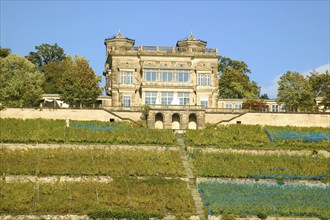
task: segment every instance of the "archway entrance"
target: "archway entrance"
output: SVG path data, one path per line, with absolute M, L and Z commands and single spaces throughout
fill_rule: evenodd
M 197 118 L 196 114 L 190 114 L 189 117 L 188 129 L 197 129 Z
M 164 127 L 164 118 L 162 114 L 161 113 L 157 113 L 155 116 L 155 128 L 158 129 L 163 129 Z
M 172 129 L 176 129 L 174 130 L 180 129 L 180 115 L 176 113 L 172 115 Z

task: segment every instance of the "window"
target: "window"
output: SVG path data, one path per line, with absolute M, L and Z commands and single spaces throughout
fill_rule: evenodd
M 235 109 L 241 109 L 242 108 L 242 104 L 237 104 L 237 102 L 234 106 Z
M 124 107 L 129 107 L 131 104 L 131 97 L 129 96 L 123 96 L 123 103 L 122 103 Z
M 145 92 L 145 104 L 156 104 L 157 94 L 157 92 Z
M 182 93 L 178 93 L 179 103 L 181 105 L 189 105 L 189 93 L 181 92 Z
M 205 81 L 204 86 L 210 86 L 210 74 L 205 74 Z
M 176 82 L 189 82 L 190 80 L 190 75 L 189 70 L 177 70 L 176 77 Z
M 198 86 L 210 86 L 210 74 L 198 74 Z
M 154 82 L 152 81 L 157 81 L 158 79 L 158 75 L 157 70 L 145 70 L 144 73 L 144 80 L 147 81 Z
M 202 86 L 203 84 L 203 74 L 198 74 L 198 86 Z
M 121 84 L 125 84 L 126 82 L 126 73 L 125 72 L 121 72 L 121 82 L 120 80 Z
M 226 103 L 226 109 L 232 109 L 232 104 L 230 103 Z
M 129 71 L 130 72 L 124 71 L 123 70 L 120 74 L 121 78 L 120 83 L 123 84 L 133 84 L 133 72 Z
M 163 82 L 172 82 L 173 80 L 173 70 L 163 70 L 160 74 L 160 81 Z
M 132 72 L 128 72 L 127 77 L 127 84 L 133 84 L 133 73 Z
M 170 105 L 173 99 L 173 92 L 162 92 L 161 95 L 161 104 L 166 105 Z
M 206 109 L 208 106 L 208 101 L 206 100 L 201 100 L 201 106 L 205 107 Z
M 278 112 L 278 105 L 272 105 L 272 112 Z

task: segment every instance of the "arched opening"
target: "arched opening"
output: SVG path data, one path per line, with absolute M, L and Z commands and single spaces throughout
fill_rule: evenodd
M 172 115 L 172 129 L 180 129 L 180 115 L 176 113 Z
M 164 127 L 164 119 L 163 114 L 159 113 L 158 112 L 155 116 L 155 128 L 158 129 L 163 129 Z
M 190 114 L 189 117 L 188 129 L 197 129 L 197 118 L 196 114 Z

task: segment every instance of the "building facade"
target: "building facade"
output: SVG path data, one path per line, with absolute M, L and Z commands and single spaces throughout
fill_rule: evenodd
M 148 123 L 149 127 L 181 129 L 192 128 L 197 128 L 197 124 L 203 127 L 203 118 L 205 114 L 205 108 L 218 108 L 218 71 L 217 67 L 218 57 L 218 50 L 206 48 L 207 42 L 197 39 L 192 35 L 183 40 L 177 41 L 176 46 L 135 46 L 135 40 L 124 37 L 120 32 L 118 34 L 105 40 L 106 52 L 106 61 L 104 73 L 106 80 L 106 92 L 111 98 L 113 107 L 133 108 L 143 105 L 149 105 L 151 109 Z
M 104 74 L 106 78 L 106 93 L 112 97 L 112 106 L 132 107 L 146 104 L 152 106 L 158 105 L 163 106 L 198 106 L 217 108 L 218 92 L 218 73 L 217 66 L 218 56 L 217 49 L 210 49 L 206 48 L 206 42 L 198 39 L 191 35 L 187 38 L 177 42 L 176 47 L 160 46 L 142 46 L 134 47 L 135 41 L 125 37 L 120 33 L 112 37 L 105 40 L 106 52 L 106 62 Z

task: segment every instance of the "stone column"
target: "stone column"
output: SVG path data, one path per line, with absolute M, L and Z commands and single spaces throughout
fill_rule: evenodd
M 149 111 L 149 113 L 147 123 L 148 128 L 155 128 L 155 114 L 157 114 L 153 111 Z

